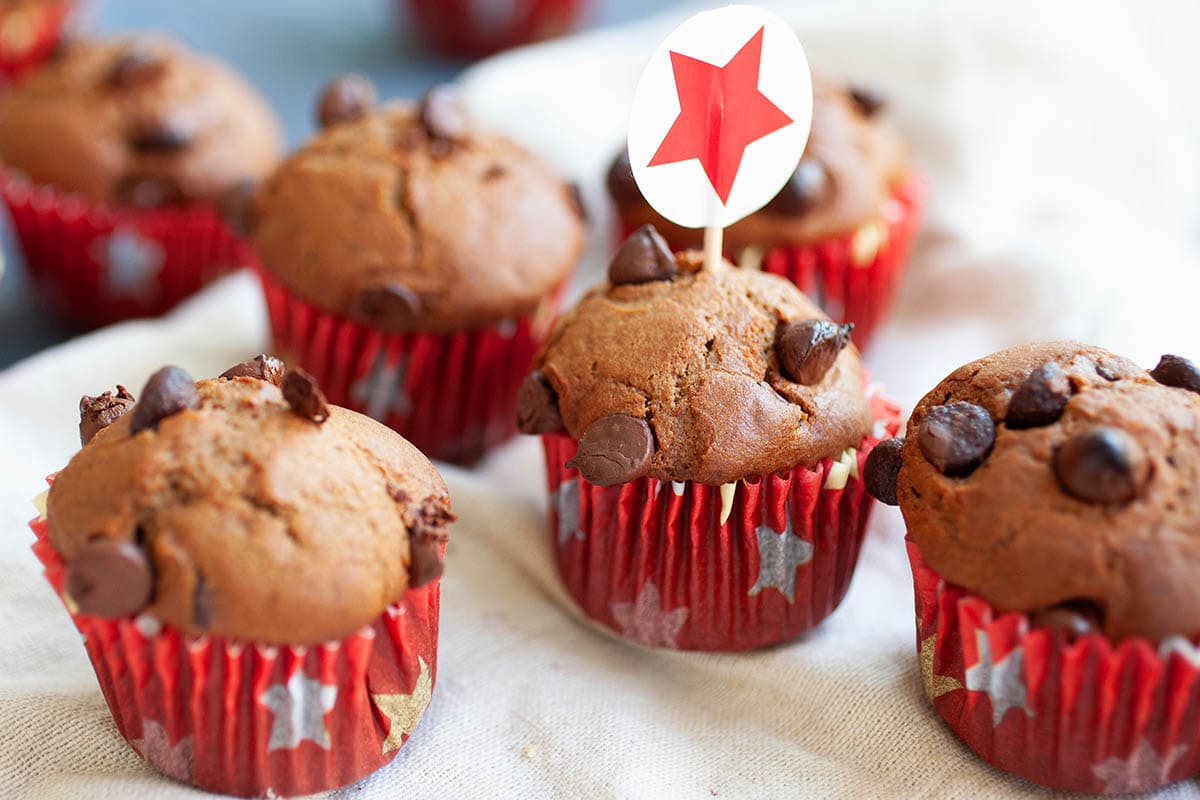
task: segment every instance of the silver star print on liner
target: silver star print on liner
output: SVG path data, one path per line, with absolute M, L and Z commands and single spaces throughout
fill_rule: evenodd
M 1168 782 L 1169 775 L 1176 762 L 1183 756 L 1187 749 L 1186 745 L 1178 745 L 1165 756 L 1160 756 L 1148 740 L 1142 738 L 1127 759 L 1111 757 L 1101 763 L 1092 766 L 1092 773 L 1099 779 L 1104 781 L 1104 794 L 1126 794 L 1150 791 Z
M 165 255 L 162 245 L 140 235 L 135 229 L 119 228 L 108 236 L 96 239 L 91 246 L 92 257 L 104 270 L 105 291 L 112 298 L 132 298 L 144 301 L 152 300 L 157 292 L 157 278 L 165 261 Z
M 612 603 L 611 611 L 624 637 L 651 647 L 677 648 L 677 637 L 690 612 L 685 606 L 667 610 L 662 609 L 660 591 L 649 578 L 642 587 L 634 603 Z
M 580 491 L 577 477 L 562 481 L 555 494 L 554 499 L 555 507 L 558 517 L 558 545 L 562 546 L 573 540 L 582 540 L 586 537 L 579 524 L 580 510 Z
M 994 728 L 998 726 L 1009 709 L 1019 708 L 1032 718 L 1033 712 L 1027 705 L 1026 688 L 1023 670 L 1023 649 L 1019 646 L 997 662 L 993 661 L 990 643 L 984 631 L 976 629 L 976 639 L 979 662 L 966 669 L 965 682 L 967 690 L 986 693 L 991 699 Z
M 351 399 L 362 407 L 367 415 L 380 422 L 384 422 L 393 414 L 407 417 L 412 411 L 412 403 L 407 391 L 406 381 L 409 356 L 405 353 L 398 354 L 394 363 L 390 362 L 388 353 L 383 349 L 376 354 L 369 371 L 351 386 L 350 393 Z
M 783 593 L 789 603 L 794 602 L 797 567 L 812 561 L 813 545 L 794 534 L 790 505 L 785 514 L 786 521 L 784 532 L 777 532 L 765 522 L 756 528 L 757 548 L 760 562 L 757 580 L 747 593 L 754 597 L 767 588 L 774 588 Z
M 324 717 L 334 707 L 338 689 L 309 678 L 299 669 L 285 684 L 274 684 L 261 694 L 257 700 L 273 712 L 274 718 L 268 744 L 268 752 L 280 749 L 291 749 L 297 747 L 303 740 L 308 740 L 325 749 L 330 749 L 331 744 Z
M 183 783 L 191 782 L 193 774 L 193 740 L 191 736 L 185 736 L 172 746 L 164 726 L 153 719 L 144 719 L 142 723 L 142 737 L 131 741 L 132 747 L 150 764 L 161 773 Z

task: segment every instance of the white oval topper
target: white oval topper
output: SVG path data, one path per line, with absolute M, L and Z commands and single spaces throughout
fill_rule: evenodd
M 791 28 L 775 15 L 754 6 L 736 5 L 696 15 L 674 30 L 663 42 L 645 67 L 634 97 L 627 145 L 634 178 L 649 204 L 664 217 L 684 227 L 725 227 L 761 208 L 775 196 L 792 175 L 804 151 L 811 128 L 812 83 L 805 52 Z

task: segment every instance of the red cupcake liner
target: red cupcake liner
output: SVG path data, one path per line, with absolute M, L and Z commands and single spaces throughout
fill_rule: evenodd
M 915 172 L 896 189 L 885 205 L 880 219 L 860 227 L 853 232 L 810 245 L 774 248 L 762 254 L 760 267 L 763 271 L 782 276 L 795 284 L 838 323 L 855 323 L 853 340 L 861 349 L 867 345 L 886 311 L 903 275 L 918 230 L 927 192 L 927 181 Z M 735 264 L 740 262 L 742 253 L 729 252 L 725 256 Z M 635 228 L 622 223 L 622 239 L 632 233 Z M 680 248 L 680 243 L 671 243 L 673 248 Z
M 48 540 L 45 517 L 29 523 L 37 539 L 32 548 L 82 636 L 103 694 L 122 737 L 154 768 L 168 777 L 214 792 L 249 797 L 298 796 L 337 788 L 357 781 L 391 761 L 411 735 L 428 704 L 436 678 L 440 580 L 409 591 L 374 622 L 342 640 L 304 647 L 256 644 L 215 637 L 185 635 L 145 615 L 115 621 L 76 613 L 64 591 L 64 564 Z
M 52 54 L 69 16 L 75 5 L 74 0 L 61 1 L 20 7 L 0 13 L 0 80 L 11 80 L 44 60 Z
M 228 270 L 249 264 L 251 255 L 248 245 L 230 232 L 213 206 L 198 204 L 190 207 L 143 210 L 110 207 L 30 181 L 12 171 L 0 171 L 0 193 L 12 219 L 32 283 L 42 301 L 65 320 L 90 329 L 127 319 L 160 315 Z
M 876 430 L 842 460 L 825 459 L 812 469 L 802 467 L 722 487 L 689 482 L 673 484 L 646 478 L 611 487 L 592 486 L 564 464 L 576 453 L 577 441 L 562 433 L 543 436 L 551 502 L 550 539 L 563 583 L 587 616 L 622 636 L 645 645 L 685 650 L 742 651 L 786 641 L 816 626 L 841 603 L 853 575 L 872 505 L 860 478 L 865 460 L 876 443 L 899 430 L 898 407 L 873 394 Z M 722 521 L 723 505 L 728 507 L 727 521 Z
M 556 296 L 548 299 L 534 316 L 517 319 L 495 326 L 451 333 L 387 333 L 317 308 L 259 269 L 278 355 L 312 373 L 331 402 L 365 413 L 395 430 L 430 458 L 465 464 L 476 462 L 487 450 L 516 435 L 516 395 L 547 332 L 557 306 Z
M 425 41 L 436 50 L 449 55 L 467 58 L 479 58 L 513 47 L 559 36 L 569 31 L 575 24 L 587 5 L 586 0 L 492 0 L 486 3 L 475 0 L 409 0 L 400 4 L 401 10 L 407 5 L 408 15 L 401 14 L 401 19 L 411 19 L 419 29 Z
M 1000 612 L 979 596 L 945 581 L 925 563 L 917 545 L 909 536 L 907 546 L 914 579 L 917 619 L 917 643 L 926 695 L 945 722 L 979 756 L 997 768 L 1050 788 L 1112 795 L 1149 791 L 1200 772 L 1200 649 L 1180 636 L 1165 641 L 1156 648 L 1144 639 L 1129 639 L 1115 645 L 1098 633 L 1069 641 L 1049 629 L 1033 629 L 1026 614 Z

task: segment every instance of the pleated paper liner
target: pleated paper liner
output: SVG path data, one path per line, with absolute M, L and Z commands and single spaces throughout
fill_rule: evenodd
M 881 218 L 861 226 L 853 232 L 809 245 L 775 248 L 765 251 L 758 248 L 746 248 L 740 253 L 730 252 L 725 255 L 733 263 L 782 276 L 796 285 L 838 323 L 855 323 L 854 341 L 861 349 L 867 345 L 889 306 L 902 277 L 917 233 L 927 193 L 927 181 L 915 172 L 896 189 L 884 206 Z M 634 231 L 628 226 L 622 226 L 622 239 Z M 681 243 L 671 242 L 673 249 L 681 249 Z
M 30 181 L 13 171 L 0 170 L 0 194 L 9 212 L 25 258 L 28 274 L 41 301 L 62 318 L 82 328 L 93 328 L 128 319 L 161 315 L 228 270 L 250 263 L 249 246 L 230 232 L 213 206 L 198 204 L 187 207 L 144 210 L 110 207 Z
M 56 2 L 17 4 L 11 9 L 0 11 L 0 83 L 10 81 L 46 59 L 53 53 L 65 25 L 75 4 L 74 0 L 61 0 Z
M 464 58 L 479 58 L 513 47 L 547 39 L 566 33 L 572 28 L 587 4 L 587 0 L 523 0 L 519 2 L 480 2 L 476 0 L 395 0 L 401 12 L 401 20 L 407 23 L 415 22 L 426 43 L 441 53 Z M 409 35 L 414 26 L 406 24 L 402 33 Z
M 916 596 L 917 643 L 926 695 L 944 721 L 979 756 L 997 768 L 1050 788 L 1102 794 L 1120 794 L 1149 791 L 1200 773 L 1200 650 L 1182 636 L 1155 646 L 1143 639 L 1128 639 L 1116 645 L 1098 633 L 1071 642 L 1047 629 L 1032 629 L 1027 614 L 1001 613 L 980 597 L 945 581 L 925 563 L 916 542 L 907 540 Z
M 297 295 L 260 269 L 276 350 L 280 357 L 313 373 L 331 402 L 366 414 L 397 431 L 430 458 L 465 464 L 476 462 L 487 450 L 511 438 L 516 432 L 516 398 L 520 386 L 548 332 L 558 302 L 555 297 L 548 298 L 534 316 L 515 319 L 500 325 L 451 333 L 387 333 L 320 309 Z
M 429 701 L 436 675 L 440 580 L 408 592 L 373 623 L 340 640 L 306 647 L 256 644 L 214 637 L 185 635 L 144 615 L 114 621 L 78 613 L 63 591 L 64 565 L 47 538 L 45 515 L 30 524 L 37 538 L 33 549 L 80 632 L 117 729 L 135 751 L 165 776 L 213 792 L 249 797 L 297 796 L 338 788 L 361 779 L 392 760 L 414 730 Z
M 816 626 L 836 608 L 845 595 L 854 572 L 872 504 L 860 478 L 866 456 L 878 441 L 896 434 L 898 408 L 874 394 L 871 405 L 878 421 L 872 435 L 837 459 L 826 459 L 811 469 L 803 467 L 725 486 L 662 482 L 647 478 L 612 487 L 592 486 L 564 464 L 575 454 L 577 442 L 566 434 L 543 435 L 551 502 L 550 540 L 563 583 L 587 616 L 626 638 L 648 646 L 687 650 L 742 651 L 787 641 Z

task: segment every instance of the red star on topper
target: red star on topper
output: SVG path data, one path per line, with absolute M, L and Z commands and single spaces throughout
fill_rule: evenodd
M 727 203 L 746 148 L 749 144 L 795 122 L 759 91 L 758 84 L 764 28 L 760 28 L 724 66 L 717 66 L 671 50 L 670 57 L 681 111 L 649 163 L 649 167 L 698 159 L 710 183 L 723 204 Z

